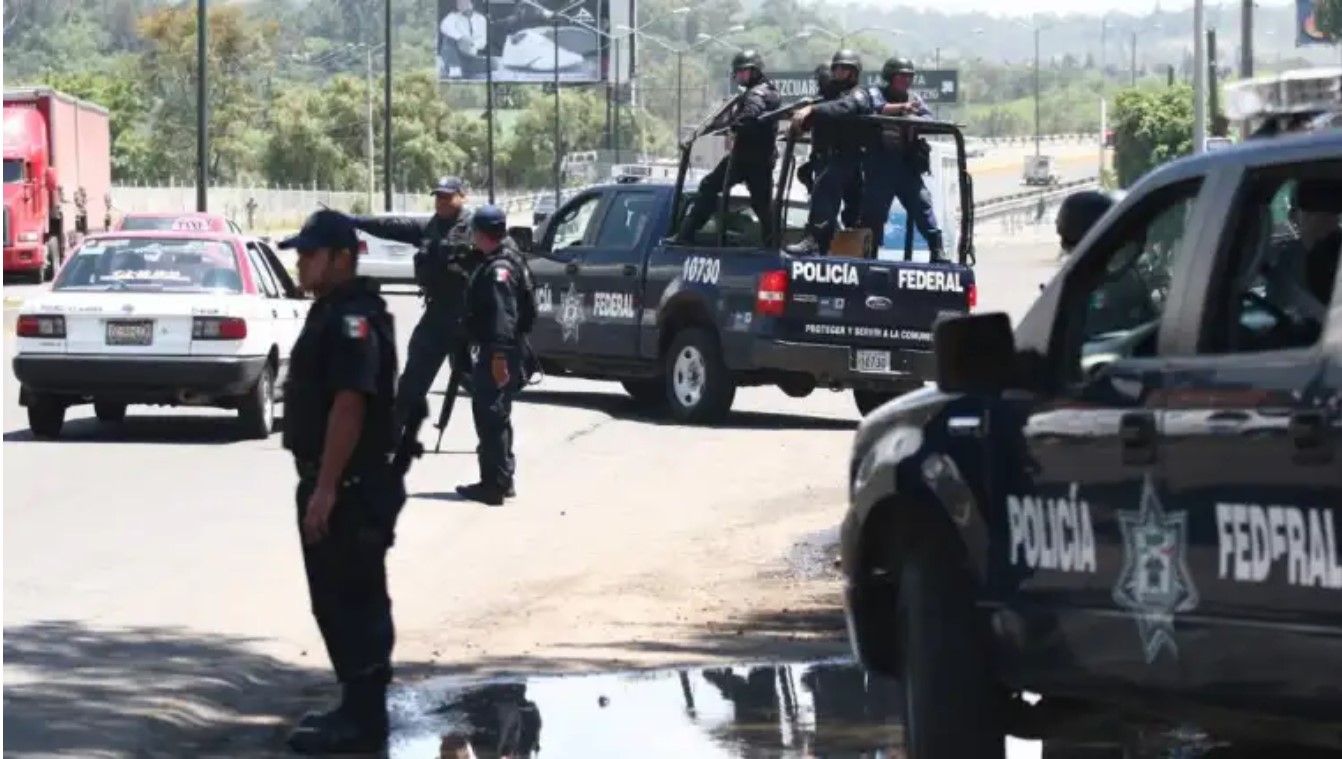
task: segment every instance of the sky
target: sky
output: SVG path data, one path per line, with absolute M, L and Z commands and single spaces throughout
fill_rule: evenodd
M 1014 0 L 1004 3 L 993 0 L 897 0 L 898 4 L 904 4 L 947 12 L 985 11 L 1001 15 L 1027 15 L 1037 13 L 1074 13 L 1084 8 L 1086 13 L 1098 15 L 1110 11 L 1151 11 L 1158 5 L 1163 10 L 1179 10 L 1193 7 L 1193 0 L 1077 0 Z M 1238 9 L 1241 3 L 1236 0 L 1206 0 L 1205 6 L 1209 11 L 1221 4 L 1224 10 Z M 1258 0 L 1260 5 L 1277 6 L 1292 4 L 1294 0 Z M 855 3 L 864 0 L 850 0 Z

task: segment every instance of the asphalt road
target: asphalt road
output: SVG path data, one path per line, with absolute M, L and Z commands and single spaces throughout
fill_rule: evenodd
M 390 563 L 404 677 L 468 660 L 492 667 L 535 670 L 705 660 L 843 655 L 847 650 L 837 627 L 824 642 L 804 645 L 760 620 L 798 612 L 811 592 L 833 626 L 838 587 L 832 577 L 811 585 L 779 575 L 788 548 L 806 535 L 833 528 L 844 508 L 846 458 L 857 417 L 850 396 L 823 391 L 799 400 L 768 387 L 740 392 L 731 424 L 715 429 L 677 428 L 633 416 L 618 385 L 549 378 L 517 406 L 520 499 L 495 511 L 452 500 L 453 485 L 476 479 L 469 409 L 463 404 L 450 425 L 445 454 L 421 460 L 408 478 L 410 494 Z M 145 746 L 180 746 L 209 734 L 218 755 L 236 755 L 253 741 L 273 744 L 277 727 L 323 690 L 325 658 L 307 606 L 294 524 L 293 472 L 279 440 L 236 441 L 230 412 L 133 407 L 124 427 L 100 427 L 87 407 L 72 410 L 62 441 L 33 441 L 12 375 L 14 309 L 4 313 L 4 652 L 6 756 L 152 756 Z M 982 308 L 1022 313 L 1052 269 L 1053 247 L 1044 234 L 1017 234 L 978 267 Z M 418 314 L 416 298 L 392 296 L 402 347 Z M 707 634 L 724 620 L 737 620 L 719 638 Z

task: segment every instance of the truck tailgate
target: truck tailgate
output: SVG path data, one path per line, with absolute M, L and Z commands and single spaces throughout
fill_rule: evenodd
M 784 260 L 789 276 L 786 308 L 773 336 L 779 339 L 855 346 L 930 350 L 932 325 L 943 315 L 967 313 L 977 301 L 973 269 L 956 264 L 882 261 L 811 257 Z

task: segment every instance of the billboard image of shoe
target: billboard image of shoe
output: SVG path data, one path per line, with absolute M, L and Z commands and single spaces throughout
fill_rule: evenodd
M 487 0 L 438 0 L 439 16 L 437 54 L 439 79 L 445 81 L 483 82 L 492 66 L 492 80 L 499 83 L 518 82 L 553 82 L 557 76 L 562 83 L 590 83 L 602 81 L 607 68 L 604 61 L 608 56 L 597 30 L 605 31 L 609 25 L 603 0 L 495 0 L 486 6 Z

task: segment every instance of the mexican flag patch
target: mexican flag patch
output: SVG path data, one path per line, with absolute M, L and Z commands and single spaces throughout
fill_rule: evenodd
M 344 328 L 345 336 L 349 338 L 362 340 L 367 338 L 369 328 L 368 323 L 366 318 L 358 315 L 348 315 L 344 317 Z
M 495 267 L 495 276 L 496 282 L 505 283 L 509 281 L 510 273 L 506 267 L 498 266 L 500 267 Z

